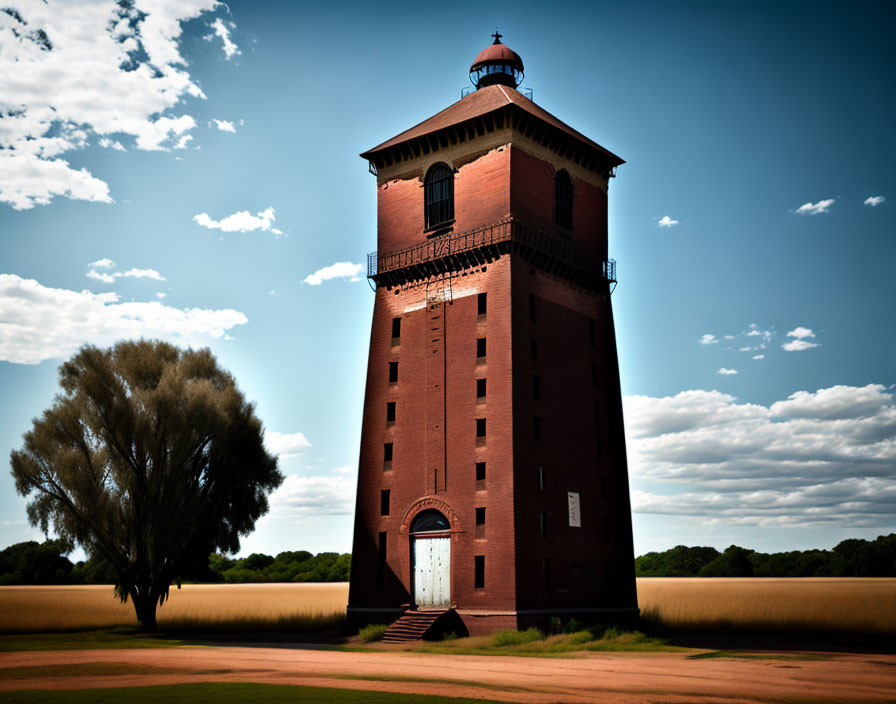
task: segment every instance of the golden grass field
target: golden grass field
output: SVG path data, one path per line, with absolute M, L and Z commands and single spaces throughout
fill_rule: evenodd
M 743 630 L 848 633 L 875 635 L 896 635 L 896 579 L 814 578 L 775 579 L 701 578 L 643 578 L 638 580 L 639 603 L 647 622 L 677 630 Z M 185 585 L 179 590 L 172 586 L 169 600 L 158 612 L 159 628 L 166 630 L 230 629 L 243 630 L 306 630 L 339 625 L 344 617 L 348 588 L 346 583 L 328 584 L 257 584 Z M 136 625 L 133 606 L 116 601 L 111 586 L 0 586 L 0 632 L 11 633 L 61 631 Z

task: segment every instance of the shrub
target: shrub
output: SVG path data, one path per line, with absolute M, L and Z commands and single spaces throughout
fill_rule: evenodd
M 371 624 L 360 629 L 359 636 L 361 641 L 367 643 L 381 640 L 388 627 L 388 624 Z
M 618 628 L 614 626 L 610 626 L 603 633 L 601 637 L 602 640 L 614 640 L 620 637 L 621 634 Z
M 564 633 L 569 634 L 576 633 L 584 630 L 585 626 L 574 618 L 568 621 L 563 630 Z
M 492 637 L 492 644 L 497 647 L 519 645 L 536 641 L 542 638 L 541 632 L 537 628 L 531 627 L 524 631 L 520 631 L 515 629 L 504 629 L 495 632 Z
M 594 635 L 588 630 L 581 630 L 576 632 L 570 633 L 566 639 L 566 643 L 569 645 L 581 645 L 590 642 L 594 640 Z

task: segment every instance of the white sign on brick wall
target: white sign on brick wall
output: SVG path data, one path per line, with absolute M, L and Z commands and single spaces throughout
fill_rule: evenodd
M 581 520 L 580 497 L 579 492 L 568 492 L 568 502 L 569 522 L 569 526 L 574 527 L 581 527 Z

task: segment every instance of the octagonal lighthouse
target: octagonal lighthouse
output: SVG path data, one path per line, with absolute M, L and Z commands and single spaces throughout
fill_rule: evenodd
M 497 35 L 469 69 L 475 90 L 434 116 L 362 154 L 378 178 L 378 251 L 369 255 L 368 274 L 375 291 L 361 441 L 348 615 L 352 623 L 392 623 L 386 640 L 410 639 L 439 630 L 480 634 L 498 629 L 545 625 L 554 617 L 594 622 L 633 618 L 637 613 L 628 476 L 611 293 L 615 284 L 615 262 L 607 257 L 608 183 L 623 160 L 567 125 L 518 91 L 524 63 Z

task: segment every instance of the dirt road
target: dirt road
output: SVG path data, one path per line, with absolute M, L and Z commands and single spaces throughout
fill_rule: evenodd
M 571 658 L 553 658 L 419 654 L 403 652 L 360 653 L 285 647 L 200 647 L 160 649 L 94 650 L 0 653 L 0 691 L 19 689 L 76 689 L 215 681 L 305 685 L 491 699 L 512 702 L 552 703 L 651 704 L 700 701 L 713 704 L 759 702 L 896 702 L 896 655 L 832 654 L 825 660 L 773 659 L 688 659 L 684 653 L 593 653 Z M 15 678 L 3 675 L 6 668 L 35 668 L 27 671 L 18 670 Z M 97 663 L 121 663 L 105 674 Z M 152 668 L 165 668 L 165 672 L 152 672 Z M 127 674 L 131 668 L 141 674 Z

